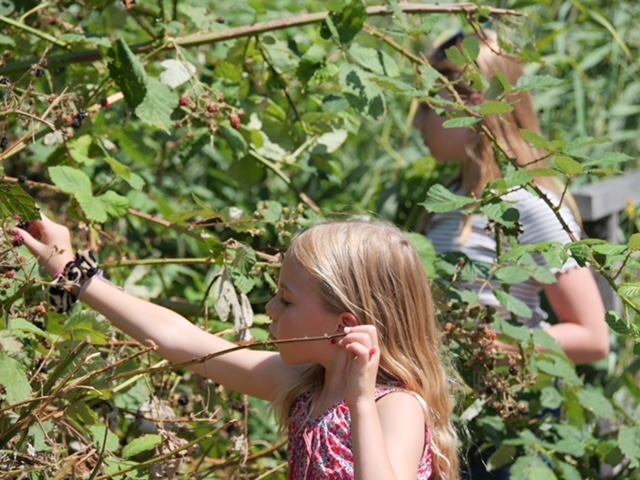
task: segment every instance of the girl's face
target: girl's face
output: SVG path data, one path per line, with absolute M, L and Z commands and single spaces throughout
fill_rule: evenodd
M 444 128 L 443 125 L 449 118 L 444 112 L 441 117 L 432 109 L 424 107 L 420 107 L 414 121 L 414 125 L 421 133 L 425 144 L 429 149 L 434 158 L 439 162 L 461 162 L 467 160 L 466 146 L 473 141 L 475 134 L 470 128 Z M 440 95 L 446 99 L 451 100 L 451 94 L 444 90 Z
M 339 331 L 340 321 L 340 315 L 329 311 L 322 300 L 312 277 L 294 257 L 285 256 L 278 283 L 278 291 L 266 307 L 267 313 L 272 320 L 270 331 L 273 337 L 278 340 L 319 336 L 335 334 Z M 287 363 L 293 364 L 314 363 L 323 363 L 324 358 L 330 358 L 335 351 L 336 346 L 331 344 L 329 340 L 318 340 L 320 341 L 287 343 L 278 345 L 282 358 Z

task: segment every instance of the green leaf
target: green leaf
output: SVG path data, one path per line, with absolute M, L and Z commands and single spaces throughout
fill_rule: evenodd
M 466 117 L 461 117 L 451 118 L 443 123 L 443 128 L 463 128 L 468 127 L 483 120 L 479 117 Z
M 517 227 L 520 216 L 518 209 L 514 207 L 511 203 L 498 199 L 499 200 L 494 200 L 481 206 L 479 210 L 491 220 L 510 229 L 514 229 Z
M 66 193 L 73 194 L 82 193 L 91 195 L 92 189 L 92 184 L 91 180 L 83 171 L 67 166 L 54 166 L 49 168 L 49 174 L 54 184 Z
M 342 45 L 351 42 L 361 30 L 367 18 L 367 13 L 366 8 L 363 2 L 359 0 L 353 0 L 344 7 L 342 11 L 338 13 L 334 12 L 330 13 L 327 20 L 331 21 L 334 31 L 332 32 L 335 37 L 337 32 L 337 38 Z M 327 21 L 326 24 L 330 23 Z
M 28 400 L 31 396 L 31 388 L 25 370 L 21 363 L 9 356 L 4 352 L 0 352 L 0 383 L 4 388 L 5 392 L 3 406 L 13 405 Z
M 189 62 L 183 60 L 167 59 L 160 63 L 164 70 L 160 75 L 160 81 L 171 88 L 175 88 L 185 83 L 191 79 L 196 72 L 195 66 Z
M 496 319 L 495 322 L 496 329 L 503 334 L 508 337 L 523 343 L 528 343 L 532 336 L 531 330 L 523 325 L 518 324 L 514 324 L 505 319 Z M 498 290 L 495 293 L 499 292 L 504 293 L 504 292 Z
M 636 233 L 630 236 L 628 243 L 628 248 L 630 252 L 640 251 L 640 233 Z
M 108 52 L 109 61 L 108 66 L 111 77 L 121 90 L 128 105 L 133 109 L 137 108 L 143 101 L 147 93 L 147 76 L 143 66 L 135 55 L 130 49 L 123 39 L 118 38 Z
M 111 330 L 110 325 L 102 315 L 90 310 L 82 310 L 77 313 L 73 314 L 65 324 L 65 331 L 73 334 L 75 338 L 83 339 L 89 337 L 93 344 L 102 345 L 107 345 Z
M 74 197 L 89 220 L 98 223 L 104 223 L 108 218 L 107 214 L 102 203 L 93 196 L 91 192 L 85 192 L 81 191 L 76 193 Z
M 521 267 L 515 266 L 505 266 L 499 268 L 495 273 L 495 277 L 500 283 L 507 284 L 514 284 L 524 282 L 530 278 L 530 273 L 525 269 Z
M 117 435 L 112 432 L 103 425 L 94 425 L 89 428 L 91 435 L 95 444 L 96 448 L 100 451 L 105 443 L 105 435 L 106 437 L 106 441 L 105 450 L 111 452 L 116 451 L 119 447 L 119 439 Z
M 542 349 L 558 353 L 559 354 L 564 354 L 564 350 L 562 348 L 555 339 L 555 338 L 548 334 L 545 330 L 541 329 L 534 329 L 532 333 L 533 335 L 535 345 L 536 345 Z
M 544 387 L 541 393 L 540 399 L 542 406 L 548 409 L 556 409 L 560 407 L 564 401 L 564 396 L 560 393 L 556 387 Z
M 379 49 L 364 47 L 356 43 L 350 47 L 349 52 L 355 62 L 359 64 L 364 69 L 374 73 L 391 77 L 397 77 L 399 74 L 399 69 L 394 59 L 383 51 Z
M 174 123 L 171 117 L 173 111 L 178 106 L 179 98 L 177 93 L 157 79 L 153 78 L 149 78 L 147 84 L 147 89 L 145 97 L 135 110 L 136 115 L 146 124 L 157 127 L 169 133 Z
M 141 190 L 145 183 L 144 179 L 138 175 L 132 172 L 130 168 L 112 157 L 108 156 L 105 156 L 105 160 L 110 166 L 114 173 L 120 178 L 126 181 L 130 186 L 136 190 Z
M 632 282 L 626 282 L 621 284 L 618 288 L 617 292 L 619 296 L 626 298 L 634 298 L 640 296 L 640 283 L 638 282 L 630 283 Z
M 248 150 L 248 145 L 245 139 L 239 131 L 232 127 L 231 127 L 230 123 L 225 121 L 220 124 L 220 131 L 225 139 L 229 144 L 231 148 L 238 157 L 241 157 L 247 154 Z
M 429 277 L 431 278 L 435 276 L 434 262 L 436 257 L 436 253 L 432 243 L 425 235 L 413 232 L 406 232 L 405 235 L 417 251 L 420 257 Z
M 333 153 L 339 149 L 341 145 L 343 145 L 347 138 L 348 134 L 346 130 L 335 130 L 335 131 L 324 133 L 317 139 L 316 144 L 313 150 L 313 153 L 324 154 L 329 154 Z
M 471 204 L 476 203 L 474 199 L 469 197 L 457 195 L 452 192 L 442 185 L 436 184 L 429 189 L 425 202 L 421 203 L 428 211 L 436 213 L 442 213 L 460 209 Z
M 537 456 L 533 455 L 525 455 L 517 458 L 510 470 L 510 477 L 514 479 L 556 480 L 558 480 L 552 469 L 541 459 Z
M 524 129 L 520 129 L 520 132 L 524 139 L 533 146 L 540 149 L 548 149 L 549 145 L 546 139 L 534 132 Z
M 481 105 L 479 109 L 479 113 L 483 115 L 502 114 L 512 112 L 514 108 L 511 104 L 504 102 L 488 102 Z
M 83 135 L 66 143 L 70 154 L 76 162 L 89 166 L 93 165 L 96 160 L 90 157 L 89 151 L 93 142 L 93 138 L 89 135 Z
M 382 90 L 376 85 L 370 81 L 367 73 L 351 65 L 342 65 L 340 68 L 340 82 L 344 96 L 348 101 L 350 105 L 360 113 L 376 118 L 384 113 L 386 108 L 386 104 Z
M 524 91 L 528 91 L 536 89 L 543 89 L 555 86 L 561 85 L 563 82 L 563 80 L 547 75 L 532 75 L 528 76 L 520 77 L 513 91 L 515 92 Z
M 584 168 L 581 164 L 570 157 L 562 155 L 557 157 L 555 161 L 554 166 L 567 175 L 572 176 L 580 175 L 584 170 Z
M 40 216 L 37 206 L 32 198 L 27 194 L 23 188 L 16 184 L 0 184 L 0 215 L 4 218 L 12 217 L 19 215 L 22 220 L 28 221 L 39 220 Z
M 626 457 L 630 459 L 632 468 L 637 468 L 640 463 L 640 426 L 633 426 L 631 427 L 622 427 L 618 435 L 618 444 L 620 449 Z
M 129 206 L 129 202 L 126 197 L 124 197 L 112 191 L 109 191 L 95 198 L 102 204 L 102 206 L 107 215 L 114 218 L 121 217 L 128 213 Z
M 122 458 L 131 458 L 148 451 L 152 450 L 161 445 L 163 440 L 161 435 L 153 434 L 147 434 L 134 439 L 123 448 L 122 453 Z
M 580 403 L 586 410 L 591 412 L 599 418 L 615 420 L 616 416 L 610 401 L 601 393 L 594 389 L 586 390 L 587 389 L 576 392 Z
M 632 333 L 632 331 L 627 322 L 620 317 L 617 312 L 613 311 L 608 311 L 605 315 L 605 319 L 610 328 L 615 332 L 624 335 L 628 335 Z
M 569 361 L 559 356 L 555 356 L 551 358 L 548 354 L 545 358 L 536 362 L 537 369 L 554 377 L 562 379 L 568 386 L 577 386 L 582 384 L 582 382 L 576 373 L 575 368 Z
M 529 307 L 523 302 L 517 298 L 512 295 L 505 292 L 501 290 L 494 290 L 494 293 L 500 304 L 516 315 L 524 318 L 529 319 L 532 317 L 532 313 Z
M 480 51 L 480 47 L 478 39 L 476 36 L 465 36 L 462 43 L 462 46 L 465 53 L 471 61 L 475 62 L 477 59 Z

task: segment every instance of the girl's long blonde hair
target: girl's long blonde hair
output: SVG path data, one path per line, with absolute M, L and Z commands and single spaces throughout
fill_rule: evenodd
M 381 355 L 377 382 L 382 385 L 399 385 L 423 399 L 426 404 L 426 420 L 431 432 L 434 478 L 445 480 L 458 479 L 458 441 L 452 422 L 453 398 L 451 392 L 452 383 L 442 360 L 443 352 L 428 279 L 420 257 L 406 237 L 396 228 L 387 224 L 362 221 L 326 222 L 310 228 L 295 237 L 286 254 L 297 259 L 316 281 L 318 289 L 328 309 L 335 312 L 351 312 L 363 323 L 377 326 Z M 324 368 L 318 365 L 309 366 L 305 374 L 280 397 L 274 406 L 283 425 L 287 425 L 292 404 L 299 395 L 310 390 L 318 391 L 323 386 Z
M 499 146 L 507 155 L 515 160 L 519 167 L 529 169 L 549 166 L 549 156 L 547 152 L 536 148 L 525 139 L 519 130 L 524 129 L 542 135 L 531 92 L 518 92 L 506 95 L 506 100 L 514 106 L 511 112 L 484 116 L 484 123 Z M 465 194 L 479 198 L 488 183 L 503 176 L 496 157 L 496 146 L 492 143 L 492 139 L 483 132 L 478 131 L 473 144 L 467 146 L 467 160 L 462 164 L 461 183 Z M 477 67 L 484 78 L 489 82 L 499 73 L 514 87 L 525 72 L 520 61 L 500 48 L 495 31 L 488 30 L 476 35 L 480 48 L 476 63 Z M 474 67 L 459 67 L 448 59 L 441 47 L 430 51 L 427 57 L 431 65 L 455 84 L 455 88 L 467 94 L 473 90 L 468 83 L 464 82 L 464 69 Z M 580 219 L 573 199 L 564 189 L 562 182 L 556 177 L 535 177 L 535 183 L 550 191 L 559 199 L 565 200 L 578 219 Z M 460 44 L 464 36 L 460 35 L 456 38 Z

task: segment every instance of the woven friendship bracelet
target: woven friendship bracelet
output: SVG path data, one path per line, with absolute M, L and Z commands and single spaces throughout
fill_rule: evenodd
M 89 250 L 82 250 L 77 252 L 75 260 L 68 262 L 62 270 L 55 277 L 52 284 L 49 289 L 50 302 L 54 309 L 58 313 L 66 313 L 76 304 L 92 278 L 96 277 L 112 285 L 114 285 L 103 277 L 103 273 L 93 253 Z

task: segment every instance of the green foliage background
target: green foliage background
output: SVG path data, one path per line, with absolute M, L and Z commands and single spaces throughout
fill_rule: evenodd
M 640 83 L 638 59 L 640 7 L 636 1 L 576 0 L 533 0 L 454 4 L 257 1 L 5 1 L 0 3 L 0 137 L 1 163 L 0 207 L 5 241 L 0 261 L 2 318 L 0 325 L 0 474 L 4 478 L 286 478 L 286 447 L 266 405 L 190 375 L 184 366 L 165 365 L 146 347 L 126 339 L 98 315 L 79 306 L 67 317 L 47 310 L 46 279 L 24 250 L 12 245 L 10 231 L 17 221 L 37 218 L 36 203 L 47 214 L 72 226 L 77 246 L 96 249 L 111 278 L 130 292 L 173 307 L 203 327 L 234 339 L 266 341 L 264 305 L 275 288 L 279 255 L 296 229 L 323 219 L 359 215 L 385 218 L 410 231 L 417 228 L 426 211 L 444 211 L 470 204 L 469 199 L 451 196 L 441 187 L 455 174 L 454 167 L 436 165 L 410 121 L 416 106 L 442 87 L 442 81 L 423 59 L 426 47 L 459 30 L 493 27 L 527 64 L 527 78 L 516 86 L 496 85 L 496 102 L 477 113 L 490 115 L 508 107 L 501 95 L 512 87 L 534 91 L 546 139 L 525 132 L 529 141 L 550 152 L 554 164 L 550 171 L 572 187 L 637 169 Z M 533 334 L 478 306 L 474 299 L 448 288 L 450 280 L 488 274 L 483 266 L 435 256 L 427 239 L 413 234 L 438 293 L 439 314 L 460 382 L 458 419 L 464 450 L 495 446 L 492 466 L 515 458 L 512 474 L 515 479 L 640 478 L 638 278 L 639 221 L 633 202 L 620 216 L 621 245 L 590 239 L 562 248 L 551 244 L 525 248 L 514 243 L 490 273 L 506 286 L 533 275 L 544 279 L 548 273 L 532 267 L 530 253 L 541 251 L 553 266 L 570 252 L 608 278 L 622 300 L 623 310 L 606 314 L 615 339 L 612 356 L 594 366 L 576 369 L 541 331 Z M 505 180 L 488 189 L 480 207 L 508 237 L 514 224 L 496 194 L 534 179 L 515 171 L 505 159 Z M 503 330 L 502 340 L 521 346 L 522 359 L 488 356 L 489 331 L 475 327 L 479 319 L 491 320 Z M 468 41 L 457 59 L 473 74 L 475 45 Z M 466 107 L 457 106 L 452 126 L 479 120 Z M 505 292 L 500 299 L 517 317 L 531 314 Z M 534 343 L 551 349 L 543 354 L 534 353 Z

